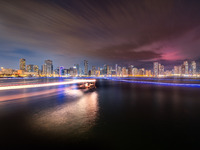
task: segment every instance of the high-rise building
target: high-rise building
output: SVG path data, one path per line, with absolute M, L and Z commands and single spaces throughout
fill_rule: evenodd
M 34 65 L 32 64 L 30 64 L 26 66 L 26 71 L 29 72 L 34 72 Z
M 53 64 L 52 60 L 45 60 L 45 63 L 42 67 L 42 71 L 44 75 L 51 76 L 53 73 Z
M 39 72 L 39 68 L 38 65 L 34 65 L 33 68 L 33 72 Z
M 174 66 L 174 75 L 178 75 L 179 73 L 179 66 Z
M 133 68 L 133 76 L 139 75 L 138 74 L 138 69 L 137 68 Z
M 186 73 L 186 68 L 184 64 L 182 64 L 181 67 L 181 75 L 185 75 Z
M 139 68 L 138 74 L 141 76 L 145 75 L 145 68 L 141 68 L 140 70 Z
M 196 75 L 196 63 L 197 62 L 193 61 L 191 63 L 191 71 L 192 75 Z
M 156 77 L 158 77 L 159 73 L 159 63 L 158 62 L 154 62 L 154 66 L 153 69 L 155 78 Z
M 25 71 L 26 69 L 26 60 L 22 58 L 21 60 L 20 58 L 20 70 L 21 70 Z
M 92 66 L 91 75 L 94 76 L 95 76 L 96 72 L 96 67 L 94 66 Z
M 118 64 L 115 65 L 115 71 L 117 77 L 118 74 Z
M 179 67 L 178 65 L 179 75 L 182 75 L 182 65 L 180 65 Z
M 128 69 L 125 68 L 127 67 L 123 67 L 122 70 L 122 75 L 123 77 L 128 75 Z
M 159 75 L 164 75 L 164 65 L 159 64 Z
M 75 65 L 73 68 L 73 76 L 77 76 L 78 75 L 78 71 Z
M 111 70 L 108 64 L 107 67 L 107 75 L 110 75 L 110 70 Z
M 88 75 L 88 61 L 86 60 L 84 60 L 84 75 Z
M 188 61 L 184 61 L 184 64 L 183 64 L 185 68 L 185 73 L 183 74 L 188 75 L 189 72 Z
M 65 67 L 61 66 L 59 68 L 59 76 L 63 76 L 64 74 L 64 68 Z
M 100 68 L 98 66 L 98 69 L 96 71 L 95 76 L 98 76 L 96 77 L 100 76 Z
M 131 65 L 128 67 L 128 75 L 131 76 L 133 75 L 133 67 L 135 66 Z
M 81 72 L 80 71 L 79 64 L 74 64 L 74 66 L 75 66 L 77 70 L 77 74 L 80 75 Z

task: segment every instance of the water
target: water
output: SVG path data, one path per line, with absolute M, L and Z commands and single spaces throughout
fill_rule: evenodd
M 97 88 L 92 91 L 86 91 L 77 89 L 75 85 L 71 86 L 65 86 L 38 88 L 24 89 L 8 91 L 0 91 L 1 99 L 9 94 L 13 98 L 8 101 L 0 102 L 0 135 L 1 147 L 15 146 L 16 147 L 30 147 L 34 146 L 39 147 L 53 147 L 57 148 L 64 147 L 71 148 L 103 149 L 167 149 L 185 147 L 192 149 L 198 149 L 199 145 L 200 125 L 200 88 L 190 87 L 179 87 L 155 85 L 147 84 L 129 83 L 117 81 L 98 79 L 96 84 Z M 15 82 L 28 82 L 21 79 Z

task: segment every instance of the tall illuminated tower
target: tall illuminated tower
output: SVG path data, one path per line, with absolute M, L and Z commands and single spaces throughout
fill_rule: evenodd
M 88 75 L 88 61 L 86 60 L 84 60 L 84 74 L 87 75 Z
M 39 72 L 39 68 L 38 65 L 34 65 L 33 68 L 34 73 L 35 72 Z
M 188 75 L 189 72 L 188 61 L 184 61 L 184 64 L 183 64 L 185 68 L 185 73 L 183 74 Z
M 27 64 L 26 71 L 29 72 L 34 72 L 34 65 L 30 64 L 28 66 Z
M 196 75 L 196 62 L 194 61 L 191 62 L 191 67 L 192 75 Z
M 153 66 L 154 76 L 157 77 L 158 77 L 159 71 L 159 63 L 158 62 L 154 62 Z
M 21 60 L 20 58 L 20 70 L 21 70 L 25 71 L 26 69 L 26 60 L 22 58 Z
M 52 60 L 45 60 L 45 64 L 43 66 L 42 71 L 43 69 L 43 74 L 49 76 L 53 74 L 53 64 Z

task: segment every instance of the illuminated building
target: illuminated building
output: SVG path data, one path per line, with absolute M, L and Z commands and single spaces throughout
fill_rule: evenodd
M 79 64 L 74 64 L 75 68 L 76 66 L 77 71 L 77 75 L 80 75 L 81 72 L 80 71 Z
M 105 64 L 103 68 L 103 75 L 109 75 L 109 66 Z
M 3 68 L 1 70 L 1 74 L 6 75 L 12 75 L 14 71 L 13 69 L 7 68 L 9 69 Z
M 186 71 L 185 69 L 185 65 L 183 65 L 185 64 L 181 65 L 181 75 L 185 75 Z
M 97 77 L 100 76 L 100 68 L 99 66 L 95 73 L 95 77 L 96 75 Z
M 110 68 L 108 64 L 107 67 L 107 75 L 110 75 Z
M 188 75 L 189 72 L 188 61 L 184 61 L 183 65 L 185 69 L 185 72 L 182 74 Z
M 151 76 L 151 70 L 146 70 L 145 73 L 146 71 L 146 76 Z
M 197 62 L 193 61 L 191 63 L 191 71 L 192 75 L 196 75 L 196 63 Z
M 118 64 L 116 64 L 115 67 L 115 73 L 117 77 L 118 74 Z
M 157 77 L 158 77 L 159 73 L 159 63 L 158 62 L 154 62 L 153 66 L 154 76 Z
M 64 74 L 64 68 L 65 67 L 61 66 L 59 68 L 59 76 L 63 76 Z
M 94 76 L 95 76 L 96 72 L 96 67 L 94 66 L 92 66 L 91 75 Z
M 133 65 L 130 65 L 128 68 L 128 75 L 131 76 L 133 75 Z
M 39 68 L 38 65 L 34 65 L 33 68 L 33 72 L 39 72 Z
M 31 65 L 27 65 L 26 70 L 28 72 L 34 72 L 34 67 L 33 66 L 35 65 L 29 64 Z
M 178 75 L 179 73 L 179 66 L 174 66 L 174 75 Z
M 73 68 L 73 76 L 77 76 L 78 75 L 78 71 L 75 65 Z
M 182 68 L 181 70 L 182 66 L 180 64 L 179 69 L 179 75 L 183 74 L 182 73 Z
M 86 60 L 84 60 L 84 75 L 88 75 L 88 61 Z
M 118 66 L 118 76 L 122 76 L 122 70 L 120 66 Z
M 25 71 L 26 70 L 25 66 L 26 68 L 26 60 L 22 58 L 21 60 L 20 58 L 20 70 L 21 70 Z
M 159 75 L 164 75 L 164 65 L 159 64 Z
M 123 77 L 126 76 L 124 77 L 128 76 L 128 69 L 125 68 L 127 67 L 122 67 L 122 75 Z
M 138 72 L 140 76 L 146 75 L 145 74 L 145 68 L 143 68 L 139 69 L 139 72 Z
M 52 60 L 45 60 L 45 64 L 43 64 L 42 69 L 42 73 L 47 76 L 51 76 L 53 73 L 53 65 Z
M 137 68 L 133 68 L 133 76 L 139 75 L 138 74 L 138 69 Z

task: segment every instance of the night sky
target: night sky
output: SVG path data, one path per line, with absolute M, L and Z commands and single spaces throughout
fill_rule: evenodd
M 25 58 L 28 64 L 36 64 L 40 66 L 43 64 L 45 59 L 52 59 L 55 67 L 60 65 L 68 67 L 76 63 L 82 63 L 84 59 L 88 60 L 90 65 L 99 65 L 108 64 L 113 65 L 116 63 L 124 65 L 132 64 L 138 66 L 152 64 L 152 62 L 157 60 L 165 64 L 174 64 L 179 63 L 186 59 L 191 60 L 200 60 L 200 0 L 119 0 L 0 0 L 0 65 L 9 68 L 19 68 L 19 58 Z

